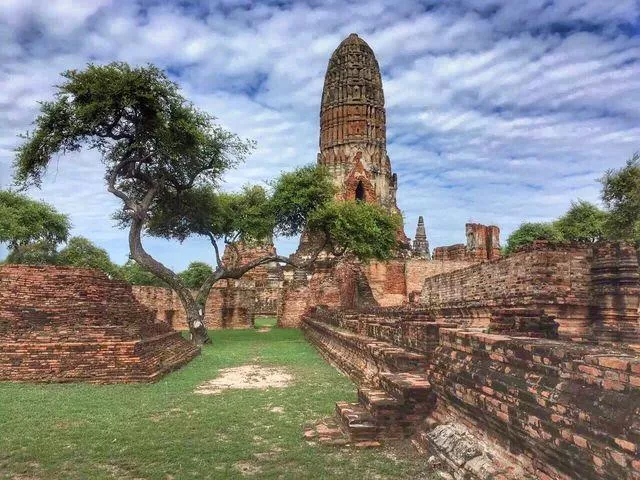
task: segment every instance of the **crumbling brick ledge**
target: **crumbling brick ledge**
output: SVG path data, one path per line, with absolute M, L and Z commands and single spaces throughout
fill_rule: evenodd
M 131 292 L 131 286 L 123 282 L 111 280 L 103 273 L 95 270 L 65 267 L 12 266 L 0 266 L 0 380 L 38 382 L 72 382 L 79 381 L 95 383 L 152 382 L 187 363 L 200 353 L 199 348 L 184 339 L 164 323 L 157 323 L 153 312 L 136 301 Z
M 525 318 L 514 335 L 490 334 L 481 329 L 433 320 L 439 316 L 420 308 L 371 309 L 365 312 L 344 312 L 319 308 L 306 314 L 302 327 L 307 338 L 327 358 L 351 377 L 358 385 L 359 402 L 355 404 L 340 402 L 335 407 L 343 436 L 334 443 L 368 444 L 401 437 L 408 438 L 435 463 L 460 478 L 615 480 L 640 478 L 640 358 L 637 345 L 602 343 L 580 343 L 551 338 L 556 330 L 547 314 L 539 314 L 536 322 L 537 310 L 509 312 L 499 310 L 493 324 L 512 333 L 505 325 L 509 319 Z

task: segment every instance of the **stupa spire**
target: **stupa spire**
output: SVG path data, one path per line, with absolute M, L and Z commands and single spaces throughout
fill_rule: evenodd
M 415 237 L 413 243 L 413 255 L 420 258 L 425 258 L 430 259 L 429 243 L 427 239 L 426 230 L 423 217 L 419 216 Z

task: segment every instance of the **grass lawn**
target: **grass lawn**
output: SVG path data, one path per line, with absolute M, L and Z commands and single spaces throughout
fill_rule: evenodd
M 428 478 L 425 458 L 417 455 L 405 445 L 383 450 L 359 450 L 310 445 L 302 439 L 303 424 L 331 414 L 336 400 L 355 400 L 355 387 L 349 380 L 323 361 L 298 330 L 274 329 L 265 333 L 256 330 L 212 332 L 214 346 L 206 347 L 201 355 L 186 366 L 155 384 L 133 385 L 44 384 L 36 385 L 0 383 L 0 478 L 16 480 L 54 479 L 211 479 L 244 478 L 277 479 L 377 479 Z M 253 363 L 286 368 L 295 381 L 288 388 L 261 390 L 228 390 L 218 395 L 197 395 L 192 392 L 202 382 L 215 378 L 219 369 Z
M 257 316 L 254 320 L 254 324 L 255 328 L 275 327 L 277 321 L 276 317 L 262 316 Z

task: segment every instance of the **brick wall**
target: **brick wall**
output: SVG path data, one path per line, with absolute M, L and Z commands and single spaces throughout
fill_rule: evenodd
M 282 308 L 282 287 L 274 288 L 267 286 L 260 288 L 255 287 L 252 282 L 240 281 L 222 281 L 214 286 L 207 300 L 204 320 L 208 329 L 234 328 L 239 329 L 252 327 L 254 315 L 279 315 L 279 308 Z M 146 286 L 132 286 L 133 293 L 137 300 L 151 310 L 159 321 L 166 323 L 179 331 L 188 330 L 185 311 L 177 295 L 170 288 Z
M 155 313 L 136 301 L 129 284 L 108 279 L 104 273 L 95 270 L 65 267 L 35 267 L 10 265 L 0 267 L 0 380 L 31 381 L 87 381 L 104 383 L 154 380 L 171 369 L 181 366 L 199 353 L 199 349 L 183 339 L 163 322 L 156 323 Z
M 440 343 L 433 355 L 429 375 L 430 381 L 440 400 L 432 418 L 441 423 L 460 421 L 481 437 L 497 444 L 505 449 L 540 479 L 636 479 L 640 473 L 637 407 L 640 403 L 640 359 L 634 351 L 548 340 L 509 337 L 443 328 L 440 332 Z
M 468 260 L 456 261 L 442 261 L 411 258 L 409 259 L 395 259 L 383 262 L 374 261 L 364 264 L 351 259 L 341 259 L 338 263 L 321 262 L 313 269 L 308 284 L 304 288 L 288 283 L 284 288 L 280 322 L 282 326 L 299 327 L 304 312 L 319 305 L 344 308 L 352 308 L 370 305 L 387 306 L 399 306 L 418 298 L 425 278 L 468 267 L 478 262 Z
M 477 262 L 463 260 L 453 261 L 432 260 L 418 259 L 410 259 L 406 261 L 405 273 L 407 294 L 410 301 L 413 296 L 417 300 L 422 289 L 425 279 L 437 275 L 469 267 Z
M 486 478 L 560 480 L 628 480 L 640 478 L 640 436 L 638 432 L 640 421 L 640 358 L 636 349 L 623 344 L 583 344 L 556 339 L 534 338 L 539 329 L 530 328 L 514 337 L 472 331 L 435 321 L 431 308 L 403 307 L 347 311 L 318 309 L 308 312 L 303 324 L 305 335 L 329 360 L 344 371 L 362 388 L 381 388 L 390 372 L 405 372 L 426 377 L 437 398 L 435 405 L 413 435 L 414 443 L 430 457 L 439 459 L 458 478 L 481 479 Z M 438 438 L 444 431 L 449 437 Z M 502 473 L 487 477 L 497 470 Z M 540 326 L 547 320 L 541 316 Z
M 470 261 L 483 261 L 496 259 L 501 257 L 500 242 L 500 229 L 494 225 L 488 226 L 475 223 L 467 223 L 465 226 L 466 244 L 457 244 L 434 248 L 433 260 L 461 261 L 465 260 Z
M 637 256 L 634 247 L 625 244 L 577 245 L 551 246 L 539 243 L 503 259 L 483 263 L 463 269 L 427 278 L 424 283 L 420 302 L 435 309 L 459 308 L 467 310 L 471 316 L 477 319 L 476 326 L 486 326 L 492 309 L 504 307 L 526 307 L 540 309 L 553 316 L 560 325 L 559 331 L 562 336 L 579 340 L 584 339 L 614 340 L 632 342 L 640 341 L 638 326 L 638 301 L 640 290 Z

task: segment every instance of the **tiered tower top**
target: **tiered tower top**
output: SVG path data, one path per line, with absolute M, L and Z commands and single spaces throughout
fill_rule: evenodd
M 325 78 L 320 113 L 320 150 L 346 144 L 355 144 L 359 143 L 376 145 L 384 148 L 386 141 L 386 124 L 382 83 L 379 66 L 371 47 L 356 34 L 352 33 L 342 41 L 330 58 Z

